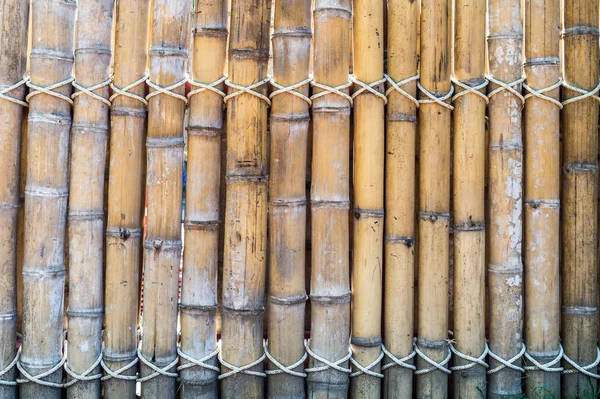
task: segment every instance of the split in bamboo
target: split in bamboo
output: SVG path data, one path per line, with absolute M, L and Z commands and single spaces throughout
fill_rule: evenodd
M 223 129 L 223 76 L 226 59 L 227 25 L 227 1 L 221 0 L 206 2 L 195 0 L 193 9 L 192 82 L 192 91 L 188 95 L 189 103 L 186 202 L 184 230 L 185 236 L 180 312 L 181 328 L 181 351 L 194 359 L 201 359 L 213 355 L 206 363 L 214 369 L 187 366 L 191 362 L 181 359 L 180 371 L 182 398 L 217 398 L 217 340 L 216 327 L 219 236 L 219 204 L 221 172 L 221 144 Z M 211 91 L 197 83 L 211 86 L 222 92 Z
M 264 398 L 264 366 L 260 359 L 264 359 L 263 332 L 264 299 L 267 249 L 267 179 L 268 162 L 267 141 L 267 108 L 269 100 L 264 96 L 267 91 L 267 66 L 269 54 L 269 24 L 271 16 L 271 0 L 233 0 L 231 7 L 228 74 L 230 87 L 227 102 L 227 118 L 226 190 L 222 322 L 222 373 L 235 372 L 222 380 L 222 398 L 237 398 L 242 391 L 247 398 Z M 248 365 L 260 361 L 250 369 L 259 375 L 237 373 L 231 368 Z
M 20 190 L 21 126 L 27 105 L 24 101 L 26 89 L 23 77 L 26 71 L 27 34 L 29 7 L 29 0 L 15 0 L 5 2 L 0 9 L 0 20 L 4 29 L 0 37 L 0 91 L 0 118 L 3 122 L 0 137 L 0 286 L 0 374 L 0 397 L 8 399 L 17 399 L 16 379 L 17 370 L 13 362 L 17 354 L 17 235 L 18 216 L 20 205 Z
M 309 122 L 309 72 L 311 35 L 311 0 L 284 1 L 276 0 L 274 14 L 274 32 L 272 37 L 273 55 L 273 83 L 280 90 L 304 82 L 292 92 L 274 91 L 271 95 L 272 100 L 270 138 L 269 225 L 269 328 L 268 351 L 275 360 L 299 374 L 293 375 L 281 372 L 273 362 L 269 362 L 269 369 L 280 373 L 268 375 L 268 398 L 301 398 L 305 397 L 304 380 L 304 361 L 305 357 L 304 340 L 305 307 L 306 303 L 305 271 L 306 209 L 306 184 L 307 145 Z

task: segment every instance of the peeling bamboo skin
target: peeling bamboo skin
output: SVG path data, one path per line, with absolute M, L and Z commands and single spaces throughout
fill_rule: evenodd
M 562 242 L 563 246 L 562 323 L 561 337 L 566 355 L 579 365 L 585 366 L 595 362 L 598 333 L 597 243 L 598 235 L 597 217 L 598 183 L 598 104 L 592 98 L 564 105 L 562 122 L 563 140 L 563 195 Z M 586 0 L 581 0 L 564 3 L 564 79 L 568 84 L 591 91 L 598 83 L 598 2 Z M 563 395 L 581 397 L 595 388 L 597 382 L 579 373 L 562 375 Z M 580 94 L 567 89 L 563 89 L 563 101 Z M 573 368 L 564 361 L 562 366 L 568 369 Z M 598 368 L 594 367 L 588 370 L 595 374 Z
M 22 135 L 22 122 L 26 113 L 21 105 L 4 100 L 0 101 L 0 120 L 2 124 L 2 132 L 0 136 L 0 195 L 0 370 L 4 370 L 14 359 L 17 353 L 16 339 L 17 327 L 17 263 L 18 217 L 20 205 L 21 145 Z M 29 7 L 29 1 L 18 0 L 5 3 L 0 10 L 0 20 L 6 29 L 0 36 L 0 85 L 7 88 L 21 80 L 26 71 L 27 34 Z M 8 399 L 17 399 L 17 387 L 0 385 L 0 397 Z M 23 86 L 7 94 L 20 100 L 24 100 L 26 88 Z M 0 378 L 0 380 L 13 381 L 17 378 L 17 369 L 13 369 Z

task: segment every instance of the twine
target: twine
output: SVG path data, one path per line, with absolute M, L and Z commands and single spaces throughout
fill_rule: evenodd
M 353 75 L 350 75 L 349 78 L 351 82 L 361 87 L 350 96 L 354 100 L 358 96 L 362 94 L 367 92 L 372 94 L 379 98 L 387 105 L 387 98 L 385 94 L 377 90 L 376 87 L 381 84 L 386 82 L 387 80 L 385 77 L 371 83 L 366 83 L 359 80 Z
M 566 82 L 567 81 L 562 81 L 562 86 L 568 89 L 580 94 L 581 95 L 573 97 L 562 102 L 562 106 L 572 103 L 583 100 L 589 97 L 593 98 L 595 100 L 600 102 L 600 98 L 597 94 L 600 90 L 600 82 L 595 88 L 590 91 L 585 90 L 571 85 Z M 597 376 L 593 378 L 598 378 Z
M 396 82 L 388 75 L 384 74 L 385 78 L 390 85 L 390 86 L 385 93 L 387 97 L 392 91 L 396 91 L 409 100 L 418 108 L 419 106 L 419 101 L 403 89 L 402 86 L 406 84 L 419 79 L 421 75 L 417 74 L 413 76 Z
M 311 96 L 310 99 L 313 101 L 319 98 L 327 95 L 332 94 L 339 96 L 345 99 L 349 102 L 352 107 L 353 103 L 353 98 L 349 95 L 342 91 L 343 90 L 348 88 L 352 85 L 351 81 L 335 87 L 320 83 L 313 80 L 309 83 L 314 87 L 316 87 L 325 90 Z
M 90 87 L 86 87 L 81 85 L 74 80 L 71 85 L 80 91 L 78 91 L 72 94 L 71 98 L 74 100 L 78 97 L 85 94 L 90 97 L 103 103 L 109 107 L 111 106 L 110 100 L 103 97 L 93 92 L 94 91 L 110 85 L 112 81 L 112 77 L 109 78 L 102 82 L 97 84 Z
M 491 99 L 491 97 L 503 91 L 507 91 L 512 94 L 516 97 L 521 101 L 521 106 L 523 107 L 525 103 L 525 99 L 523 96 L 515 87 L 521 84 L 525 81 L 524 76 L 514 81 L 506 83 L 502 81 L 497 79 L 490 75 L 485 75 L 488 81 L 495 84 L 499 86 L 499 87 L 495 89 L 488 93 L 488 99 Z
M 363 366 L 352 357 L 350 357 L 350 361 L 355 367 L 360 370 L 350 373 L 350 377 L 356 377 L 365 374 L 375 377 L 380 378 L 384 378 L 384 374 L 372 371 L 373 368 L 379 364 L 385 355 L 382 350 L 379 355 L 376 360 L 375 360 L 366 367 Z
M 206 84 L 189 79 L 187 82 L 190 83 L 191 87 L 197 87 L 190 91 L 187 95 L 188 101 L 193 95 L 199 94 L 208 90 L 213 92 L 224 98 L 227 95 L 217 87 L 224 82 L 228 77 L 224 76 L 211 83 Z
M 273 79 L 270 81 L 271 85 L 278 89 L 278 90 L 272 92 L 269 96 L 270 100 L 277 95 L 284 93 L 288 93 L 297 97 L 301 99 L 307 103 L 309 107 L 312 106 L 312 102 L 310 98 L 303 94 L 295 90 L 301 87 L 312 82 L 312 77 L 308 77 L 308 78 L 302 81 L 289 86 L 283 86 L 274 81 Z
M 34 89 L 27 95 L 25 100 L 29 102 L 31 98 L 35 96 L 43 93 L 64 101 L 72 105 L 74 103 L 72 99 L 67 96 L 53 90 L 71 84 L 75 78 L 71 77 L 64 80 L 48 86 L 40 86 L 33 83 L 29 80 L 26 83 L 27 87 Z
M 230 370 L 230 371 L 219 375 L 218 378 L 220 380 L 240 373 L 253 376 L 265 378 L 268 375 L 263 372 L 254 371 L 249 369 L 253 367 L 262 363 L 266 357 L 265 353 L 258 359 L 246 365 L 242 366 L 236 366 L 229 363 L 222 358 L 222 354 L 220 351 L 218 354 L 218 359 L 221 365 Z
M 179 360 L 179 355 L 170 363 L 162 368 L 157 366 L 143 356 L 140 349 L 138 349 L 138 357 L 141 361 L 144 364 L 154 371 L 152 373 L 143 377 L 137 379 L 136 382 L 144 383 L 160 375 L 173 378 L 177 378 L 179 373 L 167 371 L 174 367 L 178 364 Z
M 220 346 L 218 344 L 214 351 L 200 359 L 196 359 L 184 353 L 178 345 L 177 352 L 180 357 L 188 361 L 190 363 L 183 364 L 177 367 L 177 371 L 185 370 L 189 368 L 198 367 L 200 368 L 214 371 L 218 373 L 220 372 L 220 368 L 216 366 L 210 364 L 204 363 L 213 358 L 219 354 L 220 350 Z
M 405 362 L 409 360 L 416 356 L 416 352 L 414 349 L 414 342 L 413 345 L 413 351 L 408 355 L 402 358 L 398 358 L 388 351 L 383 342 L 381 346 L 383 353 L 393 362 L 383 365 L 382 370 L 383 371 L 389 368 L 398 366 L 404 368 L 416 371 L 416 367 Z
M 100 364 L 103 369 L 108 375 L 102 377 L 100 381 L 105 381 L 109 380 L 113 378 L 120 380 L 127 381 L 135 381 L 137 378 L 137 374 L 129 376 L 127 375 L 122 375 L 122 373 L 136 366 L 139 360 L 136 356 L 129 364 L 128 364 L 115 371 L 111 370 L 106 364 L 103 359 Z
M 17 98 L 9 96 L 8 93 L 22 86 L 27 84 L 29 81 L 29 76 L 24 77 L 18 82 L 8 87 L 4 88 L 0 90 L 0 98 L 24 107 L 29 107 L 28 103 Z
M 452 105 L 445 102 L 449 99 L 451 99 L 454 92 L 454 87 L 450 85 L 450 90 L 444 95 L 440 97 L 435 96 L 432 92 L 429 91 L 421 85 L 419 81 L 417 81 L 417 88 L 430 99 L 419 99 L 419 103 L 424 104 L 422 103 L 430 104 L 434 103 L 453 111 L 454 107 Z
M 131 93 L 128 91 L 145 82 L 149 79 L 149 75 L 144 75 L 139 79 L 132 83 L 122 88 L 116 87 L 111 81 L 110 86 L 114 93 L 110 96 L 109 101 L 113 102 L 112 101 L 116 98 L 121 95 L 130 98 L 134 99 L 142 103 L 146 106 L 148 105 L 148 101 L 143 97 L 133 93 Z
M 87 382 L 103 378 L 103 373 L 93 375 L 89 375 L 101 364 L 103 356 L 101 352 L 100 355 L 96 361 L 86 370 L 81 374 L 75 373 L 69 366 L 65 359 L 64 365 L 64 369 L 67 374 L 73 378 L 73 379 L 64 383 L 63 386 L 64 388 L 68 388 L 76 384 L 81 381 Z
M 34 376 L 28 373 L 23 367 L 18 360 L 16 365 L 18 369 L 24 377 L 23 379 L 18 379 L 15 381 L 19 384 L 23 384 L 32 382 L 42 386 L 50 387 L 55 388 L 63 388 L 63 383 L 56 383 L 43 380 L 42 379 L 54 373 L 62 368 L 66 361 L 66 357 L 62 357 L 61 361 L 54 366 L 50 369 L 40 374 Z
M 19 360 L 20 356 L 20 348 L 19 348 L 16 353 L 15 357 L 7 367 L 0 371 L 0 377 L 1 378 L 11 371 L 17 364 Z M 16 386 L 18 382 L 14 381 L 6 380 L 0 380 L 0 386 Z
M 305 369 L 305 373 L 319 372 L 327 370 L 331 368 L 343 373 L 349 374 L 353 373 L 351 369 L 340 366 L 343 363 L 349 360 L 352 356 L 352 352 L 349 350 L 347 355 L 340 359 L 336 361 L 332 362 L 318 355 L 311 350 L 310 345 L 310 339 L 308 339 L 305 344 L 306 351 L 310 357 L 324 364 L 323 366 L 318 366 L 310 368 Z
M 492 351 L 488 349 L 488 353 L 490 357 L 497 361 L 501 364 L 494 368 L 487 371 L 487 375 L 493 374 L 507 368 L 524 373 L 525 371 L 523 368 L 514 364 L 517 360 L 521 359 L 526 352 L 526 347 L 522 342 L 520 351 L 514 356 L 508 360 L 506 360 L 492 352 Z
M 542 100 L 547 101 L 558 106 L 560 110 L 563 108 L 563 104 L 559 101 L 545 94 L 546 93 L 555 89 L 563 85 L 563 80 L 559 79 L 557 82 L 550 86 L 537 90 L 532 88 L 525 83 L 523 83 L 523 88 L 530 93 L 524 96 L 524 101 L 532 97 L 536 97 Z
M 458 357 L 469 362 L 465 365 L 455 366 L 450 367 L 450 371 L 457 371 L 466 370 L 474 367 L 479 365 L 487 369 L 489 366 L 485 361 L 485 359 L 489 353 L 489 349 L 487 343 L 484 343 L 484 350 L 480 356 L 476 358 L 460 352 L 456 349 L 452 343 L 449 343 L 449 347 L 452 352 Z
M 269 106 L 272 104 L 269 98 L 261 93 L 254 90 L 254 89 L 266 84 L 272 79 L 268 75 L 266 78 L 256 83 L 254 83 L 248 86 L 244 86 L 231 82 L 227 79 L 224 81 L 225 85 L 232 88 L 238 90 L 229 94 L 224 97 L 224 102 L 226 103 L 231 99 L 242 94 L 246 93 L 256 97 L 262 100 Z
M 533 366 L 524 366 L 523 369 L 527 371 L 531 371 L 540 370 L 547 372 L 559 372 L 563 371 L 563 367 L 551 367 L 560 362 L 561 358 L 563 357 L 564 351 L 562 345 L 559 344 L 559 352 L 556 358 L 547 363 L 543 364 L 540 363 L 536 360 L 526 351 L 524 355 L 527 360 L 533 364 Z
M 563 353 L 563 359 L 574 368 L 572 369 L 566 369 L 562 371 L 562 374 L 570 374 L 578 372 L 592 378 L 596 379 L 600 379 L 600 375 L 591 372 L 587 370 L 589 370 L 596 367 L 600 362 L 600 349 L 596 347 L 597 351 L 597 355 L 594 362 L 586 366 L 579 366 L 578 364 L 568 357 L 566 353 Z
M 443 372 L 447 374 L 451 374 L 451 370 L 445 367 L 451 359 L 452 352 L 448 347 L 447 355 L 444 360 L 439 363 L 430 358 L 419 349 L 418 345 L 415 344 L 414 349 L 416 353 L 424 360 L 432 366 L 432 367 L 424 369 L 419 369 L 415 371 L 415 375 L 419 375 L 426 374 L 433 371 L 438 370 Z
M 188 99 L 186 96 L 178 94 L 174 90 L 186 84 L 188 80 L 187 76 L 178 82 L 166 87 L 163 87 L 153 82 L 148 78 L 146 82 L 150 88 L 152 88 L 156 90 L 150 93 L 145 97 L 148 102 L 152 97 L 162 94 L 181 100 L 185 104 L 187 104 Z
M 478 90 L 486 88 L 489 83 L 488 79 L 484 79 L 484 82 L 480 84 L 475 86 L 471 86 L 460 81 L 454 78 L 451 78 L 451 82 L 464 90 L 456 93 L 451 99 L 452 102 L 463 96 L 467 94 L 473 94 L 483 99 L 486 104 L 489 104 L 489 98 L 483 93 Z
M 264 340 L 263 343 L 264 352 L 266 356 L 278 369 L 272 370 L 267 370 L 264 372 L 268 375 L 274 375 L 284 373 L 294 376 L 298 377 L 303 378 L 307 377 L 307 373 L 295 371 L 293 369 L 302 365 L 309 355 L 305 351 L 303 355 L 298 361 L 293 364 L 289 366 L 285 366 L 278 361 L 269 353 L 268 348 L 268 340 Z

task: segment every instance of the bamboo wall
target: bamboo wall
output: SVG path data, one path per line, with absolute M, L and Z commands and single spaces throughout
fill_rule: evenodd
M 600 89 L 598 0 L 106 0 L 6 0 L 0 8 L 0 296 L 0 398 L 102 398 L 414 398 L 600 398 L 598 181 Z

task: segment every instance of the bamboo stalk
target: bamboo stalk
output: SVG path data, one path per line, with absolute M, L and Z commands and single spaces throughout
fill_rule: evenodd
M 2 94 L 14 98 L 17 102 L 1 99 L 0 104 L 0 117 L 3 122 L 3 130 L 0 136 L 0 195 L 0 277 L 0 339 L 0 372 L 7 370 L 17 355 L 17 236 L 18 216 L 20 205 L 20 160 L 22 124 L 24 113 L 23 109 L 25 104 L 19 104 L 25 97 L 26 85 L 22 84 Z M 5 91 L 21 81 L 26 71 L 27 37 L 29 0 L 18 0 L 5 2 L 0 9 L 0 20 L 4 29 L 0 39 L 0 90 Z M 17 393 L 15 382 L 18 370 L 13 365 L 0 379 L 0 397 L 8 399 L 16 399 Z M 10 381 L 11 385 L 7 385 L 1 381 Z
M 561 338 L 566 356 L 581 366 L 591 365 L 597 358 L 598 320 L 597 253 L 598 231 L 597 209 L 598 189 L 598 103 L 590 97 L 584 99 L 572 100 L 581 94 L 571 89 L 575 88 L 590 91 L 599 84 L 598 57 L 598 45 L 599 9 L 597 0 L 564 1 L 564 30 L 563 34 L 564 54 L 564 77 L 566 86 L 563 92 L 563 115 L 562 119 L 563 145 L 563 214 L 562 243 L 563 247 L 562 322 Z M 578 372 L 563 375 L 563 395 L 582 397 L 587 394 L 595 394 L 597 381 Z M 563 367 L 569 370 L 573 367 L 563 358 Z M 588 371 L 595 374 L 598 367 L 591 367 Z
M 221 172 L 221 144 L 223 128 L 223 96 L 208 90 L 189 95 L 188 144 L 185 225 L 185 240 L 180 311 L 181 329 L 181 349 L 185 354 L 199 360 L 214 352 L 217 347 L 216 320 L 217 300 L 217 280 L 219 252 L 219 204 Z M 227 2 L 223 0 L 208 2 L 197 0 L 194 5 L 192 80 L 209 85 L 223 77 L 226 59 L 227 27 Z M 181 371 L 181 394 L 183 398 L 217 398 L 217 374 L 214 370 L 191 368 Z M 217 358 L 213 357 L 207 364 L 217 367 Z M 223 84 L 219 84 L 218 89 L 223 90 Z M 198 90 L 197 86 L 192 86 L 192 90 Z M 182 365 L 188 362 L 182 360 Z
M 485 70 L 485 30 L 486 0 L 455 0 L 454 41 L 454 71 L 455 85 L 453 131 L 453 208 L 454 255 L 453 262 L 454 299 L 453 326 L 456 352 L 478 359 L 485 351 L 485 187 L 485 158 L 486 146 L 485 123 L 487 100 L 485 94 L 477 95 L 486 87 Z M 486 397 L 486 368 L 454 355 L 454 376 L 453 381 L 455 398 Z M 471 368 L 461 369 L 456 368 L 473 364 Z
M 27 182 L 25 193 L 25 232 L 23 279 L 23 344 L 20 362 L 23 369 L 32 376 L 46 372 L 61 362 L 63 334 L 63 292 L 65 276 L 65 256 L 64 251 L 68 188 L 68 163 L 69 133 L 71 125 L 71 77 L 73 62 L 73 38 L 76 2 L 71 0 L 57 1 L 42 1 L 33 1 L 32 12 L 33 45 L 30 58 L 32 91 L 29 95 L 30 112 L 29 116 Z M 32 382 L 21 385 L 20 392 L 22 398 L 61 398 L 61 389 L 51 386 L 43 386 Z M 62 367 L 43 379 L 53 383 L 60 383 L 62 379 Z M 48 95 L 35 88 L 59 85 L 52 89 L 59 97 Z
M 490 311 L 489 320 L 489 350 L 503 359 L 508 360 L 520 353 L 522 346 L 522 321 L 523 309 L 522 284 L 523 278 L 522 251 L 522 154 L 521 99 L 505 87 L 493 82 L 502 82 L 517 92 L 521 93 L 522 39 L 521 0 L 506 1 L 490 0 L 488 8 L 488 65 L 491 82 L 488 87 L 489 103 L 488 109 L 489 123 L 488 155 L 489 159 L 489 259 L 488 270 Z M 521 394 L 521 372 L 508 368 L 504 368 L 489 375 L 488 384 L 488 396 L 495 398 Z M 502 364 L 489 357 L 490 371 Z M 520 367 L 522 359 L 518 358 L 513 364 Z
M 271 94 L 272 100 L 270 139 L 269 224 L 269 318 L 268 346 L 271 356 L 284 366 L 294 365 L 304 357 L 304 330 L 306 297 L 305 276 L 306 204 L 306 186 L 307 144 L 310 114 L 308 102 L 291 93 Z M 311 35 L 311 0 L 287 1 L 275 0 L 273 39 L 273 79 L 276 84 L 286 87 L 305 81 L 309 74 Z M 285 373 L 268 375 L 268 398 L 304 398 L 304 361 L 292 370 L 302 374 L 295 376 Z M 307 97 L 309 90 L 309 83 L 294 90 Z M 276 366 L 270 361 L 268 369 L 277 370 Z
M 386 128 L 385 222 L 384 334 L 384 343 L 387 350 L 399 359 L 409 356 L 413 351 L 414 317 L 415 239 L 416 164 L 417 106 L 411 99 L 390 87 L 387 92 L 388 98 Z M 413 77 L 418 73 L 418 58 L 417 53 L 418 39 L 419 5 L 417 1 L 389 0 L 387 7 L 388 32 L 387 37 L 388 51 L 387 70 L 389 76 L 395 83 Z M 384 371 L 384 397 L 391 399 L 400 399 L 413 397 L 413 371 L 409 368 L 392 366 Z M 400 87 L 415 99 L 417 89 L 416 80 L 411 80 Z M 412 359 L 405 362 L 412 365 L 415 361 Z M 393 363 L 386 358 L 385 365 Z
M 385 105 L 387 100 L 384 94 L 378 96 L 366 90 L 364 85 L 372 86 L 377 91 L 383 91 L 383 31 L 383 2 L 367 0 L 354 0 L 353 5 L 353 19 L 354 91 L 353 136 L 354 160 L 353 179 L 354 201 L 353 223 L 352 288 L 351 343 L 354 361 L 366 368 L 375 362 L 375 366 L 370 368 L 371 372 L 380 373 L 382 367 L 378 361 L 381 351 L 383 253 L 384 187 L 385 141 Z M 362 373 L 353 377 L 351 381 L 350 397 L 355 398 L 379 398 L 381 394 L 381 378 Z
M 524 109 L 525 165 L 525 235 L 526 301 L 525 338 L 529 354 L 542 364 L 551 362 L 559 353 L 560 288 L 559 283 L 560 235 L 560 107 L 547 100 L 532 96 L 527 98 Z M 525 70 L 526 84 L 534 90 L 541 90 L 556 84 L 560 78 L 559 48 L 560 2 L 555 0 L 537 1 L 527 0 L 525 4 Z M 527 397 L 534 397 L 543 386 L 544 392 L 560 393 L 560 374 L 530 370 L 525 385 Z M 559 87 L 543 94 L 559 100 Z
M 110 71 L 112 19 L 114 0 L 92 1 L 80 0 L 78 6 L 75 58 L 76 85 L 89 89 L 104 84 L 91 92 L 107 102 L 103 101 L 80 89 L 74 93 L 74 109 L 71 133 L 71 151 L 70 164 L 68 230 L 69 249 L 68 253 L 70 290 L 67 313 L 69 333 L 67 351 L 67 365 L 73 373 L 83 375 L 94 364 L 102 352 L 103 281 L 104 217 L 104 178 L 109 121 L 108 80 Z M 67 389 L 67 398 L 95 398 L 100 396 L 100 379 L 89 381 L 77 381 Z M 98 375 L 101 369 L 99 365 L 86 376 Z
M 184 115 L 186 100 L 183 96 L 187 63 L 190 4 L 185 0 L 154 0 L 153 5 L 152 38 L 150 50 L 150 76 L 148 84 L 153 89 L 148 97 L 147 171 L 146 176 L 148 209 L 146 238 L 144 242 L 144 304 L 142 316 L 143 326 L 141 353 L 146 362 L 150 362 L 166 371 L 174 372 L 175 368 L 173 364 L 177 358 L 177 323 L 178 285 L 182 245 L 181 238 Z M 175 398 L 176 377 L 165 375 L 160 375 L 142 383 L 142 398 Z M 141 364 L 141 378 L 154 374 L 153 370 L 146 364 Z
M 350 311 L 349 252 L 349 161 L 350 105 L 347 99 L 337 94 L 330 93 L 316 86 L 314 90 L 312 111 L 313 123 L 311 199 L 311 317 L 310 350 L 317 355 L 344 368 L 348 368 L 348 361 L 338 362 L 348 355 Z M 316 0 L 314 11 L 314 56 L 313 63 L 315 83 L 332 87 L 342 86 L 347 88 L 350 47 L 350 38 L 351 2 L 347 0 L 332 2 L 325 0 Z M 308 398 L 346 398 L 349 383 L 348 374 L 331 368 L 320 371 L 314 371 L 309 374 L 307 384 Z M 309 367 L 324 367 L 323 363 L 311 357 Z M 341 91 L 347 93 L 345 88 Z

